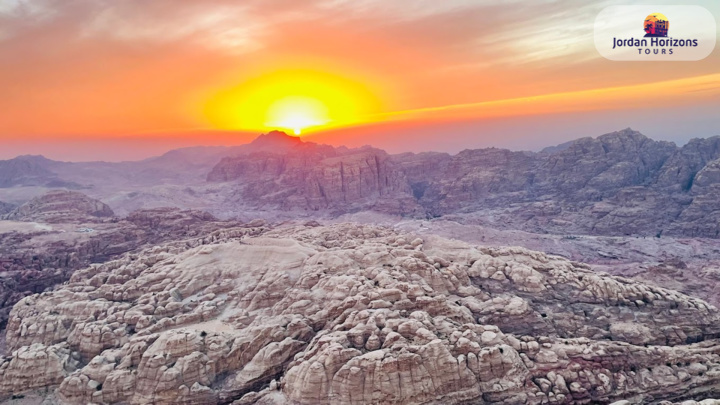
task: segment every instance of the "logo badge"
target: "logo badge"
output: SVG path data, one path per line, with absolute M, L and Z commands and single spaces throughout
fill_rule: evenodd
M 715 17 L 706 8 L 695 5 L 627 5 L 625 6 L 609 6 L 602 10 L 595 19 L 594 40 L 596 48 L 603 57 L 616 61 L 699 61 L 710 55 L 714 49 L 717 35 Z M 640 31 L 640 21 L 642 21 L 642 31 Z M 670 20 L 672 20 L 672 31 L 670 27 Z
M 669 22 L 667 18 L 663 14 L 659 13 L 653 13 L 646 18 L 644 22 L 644 29 L 646 33 L 645 37 L 667 37 L 669 26 Z

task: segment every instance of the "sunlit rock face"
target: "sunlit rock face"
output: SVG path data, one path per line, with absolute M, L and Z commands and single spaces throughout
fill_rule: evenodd
M 76 272 L 68 283 L 48 292 L 25 298 L 14 306 L 7 328 L 7 346 L 13 352 L 0 363 L 0 395 L 38 395 L 37 388 L 48 387 L 50 396 L 61 403 L 200 404 L 345 404 L 368 403 L 404 404 L 527 403 L 605 403 L 628 398 L 632 403 L 717 394 L 720 379 L 720 319 L 716 307 L 673 291 L 592 272 L 585 265 L 521 248 L 480 249 L 455 241 L 434 237 L 424 239 L 382 227 L 345 224 L 324 227 L 311 223 L 270 229 L 246 227 L 224 229 L 201 239 L 165 244 Z M 41 377 L 30 385 L 22 376 L 29 369 L 43 369 Z

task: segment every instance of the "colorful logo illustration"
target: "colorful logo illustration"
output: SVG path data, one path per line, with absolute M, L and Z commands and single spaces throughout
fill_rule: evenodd
M 658 13 L 649 14 L 644 21 L 644 29 L 646 33 L 645 37 L 667 37 L 669 26 L 669 21 L 665 15 Z

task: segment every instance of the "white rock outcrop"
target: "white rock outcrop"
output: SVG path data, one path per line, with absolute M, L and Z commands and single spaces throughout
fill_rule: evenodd
M 170 243 L 75 272 L 70 282 L 52 291 L 24 298 L 13 308 L 7 328 L 7 344 L 13 355 L 0 361 L 0 398 L 48 387 L 54 398 L 62 404 L 454 404 L 473 403 L 576 404 L 673 399 L 714 393 L 720 380 L 720 318 L 712 305 L 676 292 L 592 272 L 582 264 L 520 248 L 482 249 L 446 239 L 423 240 L 382 227 L 341 224 L 330 226 L 282 226 L 256 237 L 232 228 L 195 243 Z

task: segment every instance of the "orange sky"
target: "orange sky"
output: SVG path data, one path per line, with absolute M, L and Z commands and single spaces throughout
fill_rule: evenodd
M 719 50 L 703 61 L 654 63 L 612 62 L 598 56 L 591 33 L 596 14 L 606 6 L 628 2 L 563 0 L 555 1 L 514 1 L 503 6 L 484 0 L 411 1 L 357 0 L 152 0 L 77 0 L 0 0 L 0 143 L 0 158 L 35 152 L 68 159 L 115 159 L 138 158 L 183 145 L 241 143 L 262 130 L 263 123 L 298 121 L 261 118 L 275 98 L 294 96 L 280 86 L 251 96 L 252 83 L 286 81 L 289 88 L 315 89 L 327 108 L 318 113 L 321 129 L 355 126 L 355 137 L 373 139 L 381 148 L 413 139 L 409 128 L 434 128 L 435 134 L 424 132 L 423 142 L 406 149 L 447 150 L 448 133 L 462 125 L 469 132 L 477 123 L 474 137 L 461 137 L 468 147 L 492 145 L 499 130 L 517 134 L 532 122 L 545 125 L 570 137 L 585 119 L 589 131 L 597 123 L 612 123 L 614 129 L 648 124 L 647 130 L 659 129 L 656 137 L 684 141 L 690 136 L 720 135 L 712 107 L 720 106 Z M 348 130 L 313 133 L 309 127 L 307 137 L 338 144 L 349 143 Z M 385 145 L 372 131 L 393 128 L 398 138 Z M 299 72 L 333 84 L 318 90 L 319 84 L 282 72 Z M 709 9 L 719 19 L 720 3 L 711 0 L 694 2 Z M 563 139 L 545 134 L 547 145 Z M 684 111 L 669 121 L 668 111 Z M 502 120 L 494 132 L 485 131 Z M 105 152 L 103 145 L 118 145 Z

